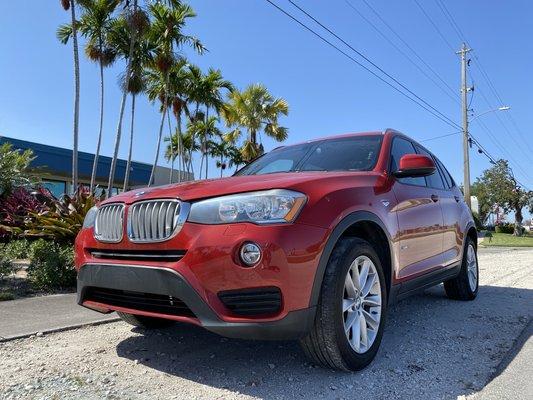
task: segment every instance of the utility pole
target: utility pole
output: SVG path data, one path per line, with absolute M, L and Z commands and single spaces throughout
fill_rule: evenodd
M 464 188 L 464 197 L 467 205 L 471 210 L 470 181 L 469 145 L 468 118 L 468 112 L 467 93 L 471 89 L 467 87 L 467 77 L 466 70 L 468 65 L 468 61 L 466 57 L 467 53 L 472 50 L 463 43 L 461 50 L 456 53 L 461 55 L 461 77 L 462 83 L 461 87 L 462 109 L 463 133 L 463 154 L 464 162 L 463 166 L 464 176 L 463 184 Z

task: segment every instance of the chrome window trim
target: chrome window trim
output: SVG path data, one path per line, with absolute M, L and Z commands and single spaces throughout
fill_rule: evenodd
M 126 227 L 127 235 L 129 241 L 133 243 L 157 243 L 164 242 L 170 240 L 176 236 L 181 230 L 188 217 L 190 211 L 191 205 L 190 203 L 181 201 L 181 200 L 174 198 L 156 198 L 152 199 L 142 200 L 131 203 L 128 207 Z M 144 203 L 162 202 L 160 201 L 175 202 L 180 204 L 180 208 L 177 221 L 174 230 L 169 237 L 161 239 L 138 239 L 132 238 L 132 229 L 131 220 L 132 222 L 131 213 L 135 206 Z
M 98 208 L 93 231 L 93 237 L 98 241 L 104 243 L 118 243 L 122 241 L 124 234 L 124 226 L 125 204 L 120 202 L 116 202 L 112 203 L 107 203 L 99 207 Z M 105 208 L 112 206 L 120 206 L 121 210 L 120 211 L 120 237 L 116 240 L 111 240 L 103 239 L 97 234 L 98 228 L 97 226 L 98 222 L 98 217 L 101 210 Z

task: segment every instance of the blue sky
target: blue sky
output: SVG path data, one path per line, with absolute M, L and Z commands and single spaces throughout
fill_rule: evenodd
M 284 97 L 290 105 L 290 115 L 281 122 L 290 129 L 288 143 L 339 133 L 381 129 L 393 127 L 421 140 L 457 131 L 418 107 L 305 31 L 263 0 L 192 0 L 191 4 L 199 15 L 187 26 L 187 32 L 200 38 L 210 51 L 200 58 L 185 48 L 183 53 L 203 68 L 216 67 L 240 88 L 254 82 L 264 83 L 274 95 Z M 55 1 L 22 1 L 2 3 L 0 17 L 0 46 L 2 53 L 0 60 L 0 134 L 63 147 L 71 147 L 72 103 L 73 93 L 71 48 L 60 44 L 55 37 L 56 27 L 70 18 Z M 532 99 L 533 43 L 531 39 L 533 3 L 525 0 L 520 1 L 446 0 L 447 5 L 503 100 L 513 108 L 510 112 L 519 128 L 520 134 L 504 113 L 500 113 L 506 131 L 494 113 L 478 118 L 491 130 L 493 137 L 474 122 L 472 132 L 495 158 L 513 158 L 512 165 L 518 180 L 533 189 L 533 172 L 531 165 L 533 138 L 530 128 L 533 124 Z M 343 0 L 298 0 L 301 5 L 404 84 L 456 122 L 461 122 L 460 107 L 414 67 Z M 420 11 L 414 0 L 394 1 L 369 1 L 385 21 L 456 91 L 459 100 L 460 62 Z M 82 57 L 81 83 L 80 150 L 94 152 L 98 125 L 98 69 Z M 152 163 L 159 120 L 158 109 L 145 99 L 138 101 L 134 159 Z M 103 154 L 111 156 L 120 98 L 116 77 L 125 66 L 119 63 L 105 72 L 107 87 Z M 423 143 L 447 164 L 457 182 L 462 182 L 462 161 L 461 138 L 459 134 Z M 473 61 L 471 69 L 477 88 L 471 105 L 478 114 L 490 108 L 481 96 L 483 92 L 492 107 L 500 105 Z M 454 48 L 460 48 L 460 40 L 434 0 L 418 0 Z M 361 0 L 350 0 L 354 7 L 369 19 L 406 53 L 411 54 Z M 473 178 L 489 165 L 487 159 L 474 150 L 471 154 Z M 286 0 L 275 0 L 280 6 L 303 18 Z M 123 140 L 120 157 L 125 157 L 128 143 Z M 275 146 L 274 142 L 264 139 L 266 150 Z M 130 129 L 127 116 L 124 131 Z

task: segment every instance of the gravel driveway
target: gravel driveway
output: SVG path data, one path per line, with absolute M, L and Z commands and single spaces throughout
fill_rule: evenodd
M 478 298 L 475 302 L 459 302 L 446 299 L 441 285 L 401 302 L 391 309 L 381 348 L 374 362 L 366 369 L 358 373 L 339 373 L 315 367 L 309 364 L 295 342 L 259 342 L 225 339 L 192 326 L 182 325 L 156 333 L 138 330 L 120 322 L 13 341 L 0 344 L 0 399 L 242 399 L 259 398 L 272 399 L 313 398 L 344 399 L 366 398 L 379 399 L 402 398 L 453 399 L 478 392 L 492 378 L 498 366 L 533 315 L 533 250 L 482 249 L 479 256 L 481 285 Z

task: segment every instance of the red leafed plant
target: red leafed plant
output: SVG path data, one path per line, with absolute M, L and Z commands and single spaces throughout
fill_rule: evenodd
M 51 195 L 44 189 L 40 188 L 30 191 L 24 187 L 17 187 L 12 190 L 10 194 L 5 197 L 0 199 L 0 239 L 6 239 L 12 236 L 18 236 L 23 233 L 26 224 L 33 214 L 40 213 L 48 210 L 49 206 L 43 201 L 42 197 L 48 197 Z M 39 192 L 40 196 L 35 196 L 35 192 Z

